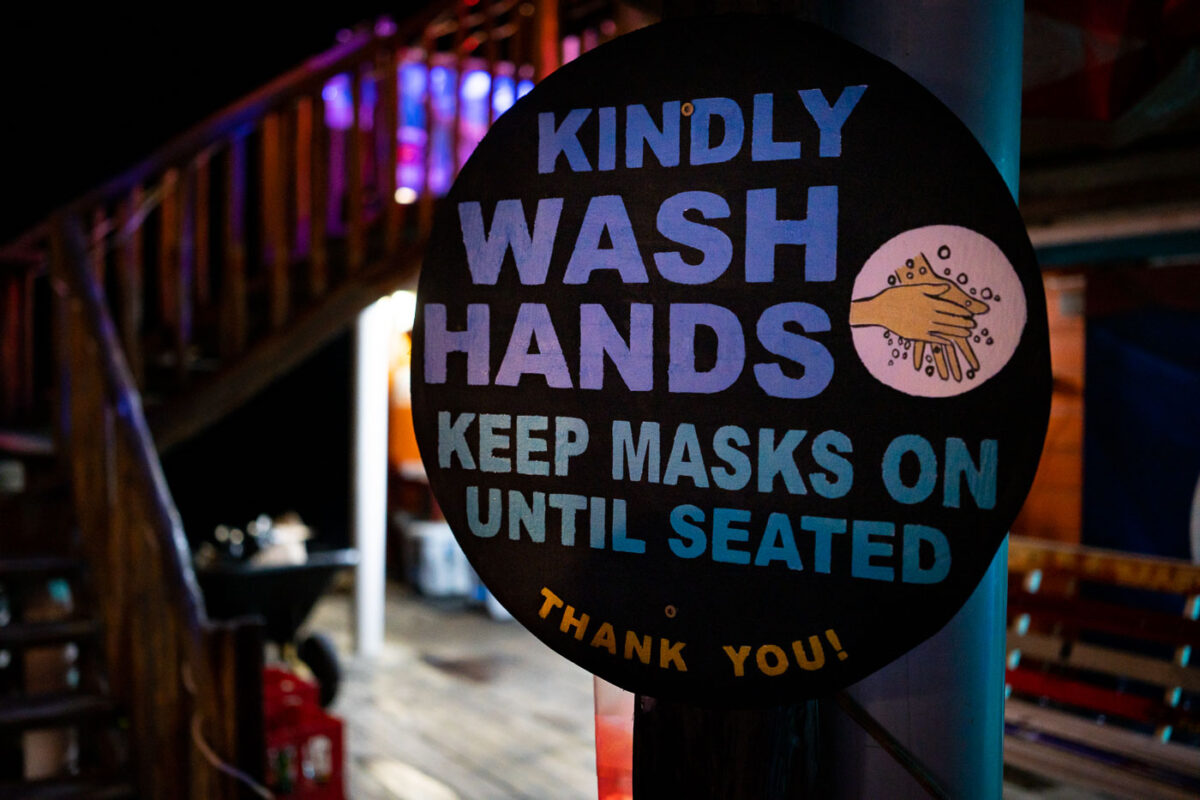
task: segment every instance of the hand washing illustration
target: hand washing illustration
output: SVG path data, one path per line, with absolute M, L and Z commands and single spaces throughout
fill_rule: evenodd
M 866 368 L 880 381 L 909 395 L 940 397 L 965 393 L 1000 371 L 1014 353 L 1027 317 L 1021 284 L 1004 254 L 987 238 L 965 227 L 938 225 L 909 230 L 888 241 L 869 258 L 855 281 L 849 315 L 855 347 Z

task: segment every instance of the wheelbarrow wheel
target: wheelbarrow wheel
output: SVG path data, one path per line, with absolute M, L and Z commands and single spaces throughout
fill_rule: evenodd
M 297 655 L 311 671 L 318 684 L 320 705 L 325 708 L 331 705 L 337 694 L 340 682 L 340 666 L 336 650 L 332 642 L 326 635 L 319 633 L 312 633 L 303 640 L 298 649 Z

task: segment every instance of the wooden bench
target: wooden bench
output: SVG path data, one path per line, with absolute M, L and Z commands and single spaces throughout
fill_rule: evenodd
M 1200 585 L 1200 566 L 1177 560 L 1145 557 L 1013 536 L 1010 542 L 1005 763 L 1021 770 L 1137 800 L 1200 797 Z

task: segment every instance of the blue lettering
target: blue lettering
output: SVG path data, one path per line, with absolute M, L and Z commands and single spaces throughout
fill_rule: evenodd
M 790 302 L 775 305 L 765 310 L 756 325 L 759 341 L 768 352 L 795 362 L 804 368 L 803 376 L 797 378 L 789 377 L 778 363 L 762 363 L 754 365 L 754 374 L 759 385 L 769 396 L 793 399 L 806 399 L 820 394 L 832 380 L 834 369 L 834 359 L 823 344 L 784 328 L 786 323 L 797 323 L 805 332 L 826 332 L 830 330 L 830 321 L 824 310 L 812 304 L 801 302 Z
M 516 472 L 520 474 L 545 476 L 549 474 L 549 461 L 533 459 L 533 453 L 544 453 L 548 451 L 548 441 L 531 435 L 535 431 L 547 431 L 549 426 L 549 420 L 547 416 L 527 415 L 518 415 L 516 421 Z
M 705 533 L 696 523 L 703 523 L 705 519 L 704 512 L 696 506 L 688 504 L 679 506 L 673 509 L 670 515 L 671 526 L 676 536 L 670 538 L 668 542 L 670 550 L 677 556 L 681 558 L 696 558 L 705 552 L 707 545 L 707 539 Z
M 640 422 L 636 446 L 633 441 L 631 422 L 623 420 L 615 420 L 612 424 L 612 480 L 624 480 L 628 462 L 629 481 L 641 481 L 644 471 L 646 482 L 659 483 L 660 451 L 659 422 Z
M 663 478 L 663 485 L 676 485 L 681 477 L 690 478 L 697 488 L 708 488 L 707 475 L 695 426 L 689 423 L 682 423 L 677 428 Z
M 754 95 L 753 106 L 752 139 L 751 156 L 753 161 L 765 161 L 799 159 L 801 155 L 801 145 L 799 141 L 789 142 L 775 142 L 773 136 L 773 95 L 768 93 Z
M 816 573 L 829 574 L 831 570 L 832 538 L 833 534 L 844 534 L 846 530 L 846 520 L 842 519 L 811 516 L 803 516 L 800 523 L 801 529 L 814 533 L 813 569 Z
M 726 218 L 731 214 L 728 204 L 720 195 L 702 191 L 688 191 L 671 196 L 662 203 L 657 214 L 657 225 L 659 232 L 672 241 L 701 251 L 703 257 L 698 264 L 688 264 L 678 250 L 655 253 L 654 260 L 659 272 L 664 278 L 675 283 L 691 285 L 709 283 L 722 275 L 731 263 L 733 248 L 730 238 L 718 228 L 689 220 L 684 213 L 690 210 L 698 210 L 704 219 Z
M 921 525 L 908 524 L 903 526 L 902 545 L 903 550 L 902 567 L 902 581 L 906 583 L 921 584 L 929 584 L 940 583 L 948 576 L 951 564 L 951 557 L 949 544 L 943 533 L 937 529 Z M 920 550 L 922 542 L 930 544 L 933 551 L 933 561 L 927 569 L 921 566 Z
M 586 284 L 594 270 L 611 269 L 618 271 L 624 283 L 648 283 L 648 275 L 622 198 L 617 195 L 594 196 L 589 202 L 574 249 L 565 271 L 563 284 Z M 612 247 L 600 248 L 604 230 L 609 232 Z
M 511 444 L 508 436 L 497 431 L 497 429 L 507 430 L 511 424 L 511 417 L 506 414 L 480 414 L 479 419 L 479 465 L 481 471 L 491 473 L 507 473 L 512 471 L 511 459 L 495 455 L 497 450 L 507 450 Z
M 893 523 L 855 520 L 852 526 L 852 556 L 851 573 L 852 577 L 884 581 L 893 581 L 895 570 L 891 567 L 872 564 L 871 559 L 875 557 L 890 557 L 893 553 L 893 544 L 889 541 L 874 541 L 869 537 L 894 537 L 894 527 Z
M 555 421 L 555 476 L 567 476 L 569 472 L 569 459 L 585 451 L 589 443 L 589 430 L 585 421 L 579 418 L 562 416 L 556 416 Z
M 630 168 L 638 168 L 643 166 L 643 153 L 645 145 L 649 145 L 661 165 L 665 167 L 674 167 L 680 164 L 680 155 L 679 148 L 681 103 L 677 101 L 663 102 L 662 111 L 663 124 L 661 130 L 657 127 L 644 106 L 640 104 L 629 105 L 626 109 L 626 166 Z
M 604 380 L 604 355 L 608 356 L 617 369 L 627 388 L 633 391 L 650 391 L 653 387 L 653 308 L 652 304 L 632 303 L 630 307 L 629 339 L 628 344 L 618 331 L 604 307 L 598 304 L 580 304 L 580 345 L 579 384 L 581 389 L 602 389 Z
M 555 116 L 553 112 L 543 112 L 538 114 L 538 174 L 553 173 L 559 154 L 565 155 L 571 170 L 575 172 L 590 171 L 591 167 L 577 136 L 579 129 L 590 114 L 590 109 L 574 109 L 569 112 L 559 127 L 555 128 Z
M 794 533 L 788 517 L 782 513 L 772 513 L 768 518 L 763 537 L 756 554 L 754 563 L 758 566 L 766 566 L 777 560 L 784 561 L 790 570 L 801 571 L 803 566 L 795 541 Z
M 668 391 L 674 393 L 714 393 L 722 391 L 732 385 L 741 374 L 745 358 L 745 344 L 739 318 L 728 308 L 711 304 L 688 304 L 670 305 Z M 702 325 L 713 330 L 718 338 L 715 362 L 709 370 L 697 370 L 695 346 L 696 329 Z
M 807 218 L 781 221 L 777 217 L 776 189 L 772 188 L 747 191 L 747 209 L 745 263 L 746 282 L 770 282 L 774 280 L 775 268 L 775 248 L 779 245 L 805 245 L 804 273 L 806 282 L 833 281 L 836 277 L 837 232 L 838 218 L 838 188 L 834 186 L 812 186 L 807 191 Z
M 471 470 L 475 469 L 475 463 L 466 440 L 466 430 L 475 417 L 475 413 L 461 413 L 452 423 L 450 411 L 439 411 L 438 416 L 438 462 L 440 468 L 447 469 L 451 468 L 451 459 L 453 455 L 457 455 L 461 466 L 465 469 Z
M 617 552 L 640 554 L 645 553 L 645 541 L 629 536 L 626 529 L 626 514 L 625 501 L 621 499 L 613 499 L 612 549 Z
M 831 473 L 834 479 L 830 480 L 826 475 L 815 473 L 809 474 L 809 481 L 816 493 L 828 499 L 835 499 L 845 496 L 851 489 L 853 482 L 853 467 L 850 461 L 839 454 L 852 452 L 852 441 L 843 433 L 827 429 L 814 439 L 812 453 L 814 459 L 819 466 Z
M 577 513 L 587 507 L 588 501 L 586 497 L 581 495 L 552 493 L 548 497 L 548 506 L 561 512 L 560 536 L 562 545 L 573 546 L 575 541 Z
M 867 85 L 845 86 L 834 106 L 830 106 L 822 91 L 818 89 L 804 90 L 799 91 L 800 98 L 818 126 L 820 132 L 819 141 L 819 157 L 837 157 L 841 155 L 841 133 L 843 125 L 851 112 L 865 92 Z
M 616 107 L 603 107 L 598 109 L 599 125 L 599 133 L 597 163 L 597 171 L 610 171 L 614 169 L 616 164 Z
M 993 439 L 986 439 L 980 442 L 980 457 L 978 466 L 973 462 L 965 442 L 959 438 L 948 438 L 946 442 L 944 490 L 944 506 L 957 509 L 960 505 L 960 482 L 964 479 L 977 507 L 981 509 L 991 509 L 995 507 L 998 463 L 998 442 Z
M 774 429 L 764 428 L 759 430 L 758 455 L 758 492 L 769 493 L 773 491 L 776 475 L 783 477 L 787 492 L 794 495 L 805 495 L 807 491 L 794 456 L 795 449 L 805 438 L 807 431 L 799 430 L 787 430 L 782 440 L 776 446 Z
M 490 538 L 496 535 L 500 528 L 502 512 L 501 507 L 502 499 L 501 490 L 497 488 L 488 489 L 488 521 L 483 523 L 480 516 L 479 497 L 479 486 L 468 486 L 466 490 L 466 503 L 468 527 L 472 534 L 480 538 Z
M 511 248 L 521 285 L 540 285 L 545 283 L 551 258 L 563 202 L 562 198 L 546 198 L 538 201 L 533 234 L 529 232 L 522 202 L 518 199 L 501 200 L 497 203 L 490 232 L 485 232 L 481 204 L 475 201 L 459 203 L 458 208 L 461 231 L 472 281 L 475 285 L 495 285 L 507 251 Z
M 732 523 L 748 523 L 752 514 L 747 510 L 720 508 L 714 508 L 713 513 L 712 555 L 714 561 L 735 564 L 749 564 L 751 559 L 748 552 L 730 548 L 730 543 L 749 542 L 749 530 L 732 527 Z
M 935 487 L 937 479 L 937 458 L 933 448 L 927 440 L 917 434 L 899 436 L 889 444 L 883 459 L 882 474 L 885 487 L 892 498 L 898 502 L 910 505 L 922 502 L 929 497 Z M 914 454 L 918 461 L 919 473 L 916 481 L 911 487 L 905 484 L 901 475 L 903 457 L 909 453 Z
M 521 527 L 525 528 L 531 540 L 536 543 L 544 543 L 545 535 L 546 495 L 542 492 L 532 492 L 533 504 L 527 502 L 522 492 L 510 489 L 508 493 L 509 533 L 509 538 L 514 541 L 519 541 Z
M 691 135 L 690 164 L 695 165 L 719 163 L 732 159 L 740 149 L 744 138 L 744 120 L 739 106 L 731 99 L 722 97 L 700 98 L 694 101 L 694 112 L 691 118 Z M 724 131 L 721 141 L 715 145 L 711 144 L 710 123 L 713 117 L 720 117 L 723 122 Z
M 752 474 L 752 465 L 749 456 L 736 448 L 735 444 L 745 447 L 750 445 L 750 436 L 743 428 L 733 425 L 727 425 L 718 429 L 714 435 L 713 448 L 715 456 L 729 465 L 729 469 L 722 466 L 714 466 L 711 471 L 713 482 L 720 488 L 731 491 L 742 490 L 748 483 Z
M 495 384 L 502 386 L 516 386 L 524 374 L 541 374 L 550 388 L 571 388 L 572 384 L 565 358 L 546 305 L 538 303 L 522 303 L 519 308 L 505 355 L 495 378 Z
M 452 352 L 462 352 L 467 354 L 467 385 L 487 385 L 489 377 L 490 330 L 489 325 L 489 308 L 487 304 L 468 304 L 467 309 L 467 327 L 465 331 L 447 331 L 447 307 L 440 303 L 429 303 L 424 306 L 425 339 L 424 368 L 424 379 L 427 384 L 445 384 L 447 377 L 447 355 Z

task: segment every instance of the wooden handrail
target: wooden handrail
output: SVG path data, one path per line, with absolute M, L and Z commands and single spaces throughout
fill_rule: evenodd
M 157 457 L 161 445 L 193 434 L 244 400 L 345 325 L 365 305 L 413 276 L 432 222 L 434 201 L 430 173 L 438 134 L 451 124 L 453 172 L 461 164 L 464 114 L 457 101 L 452 121 L 435 115 L 425 94 L 426 135 L 417 162 L 419 207 L 401 207 L 397 148 L 411 96 L 399 79 L 406 64 L 453 68 L 461 88 L 464 73 L 484 63 L 474 52 L 485 42 L 488 74 L 523 79 L 556 63 L 553 42 L 532 40 L 526 0 L 498 0 L 467 8 L 464 0 L 436 0 L 402 22 L 360 31 L 181 135 L 125 173 L 57 210 L 50 218 L 0 250 L 0 278 L 21 274 L 21 294 L 6 290 L 29 315 L 49 293 L 55 311 L 50 321 L 20 320 L 21 345 L 0 351 L 4 377 L 18 376 L 20 387 L 1 396 L 0 414 L 25 413 L 54 389 L 58 451 L 68 463 L 83 548 L 94 573 L 104 624 L 104 648 L 115 698 L 126 711 L 139 795 L 225 800 L 245 793 L 228 775 L 254 782 L 262 776 L 261 628 L 246 623 L 214 625 L 207 617 L 182 526 Z M 325 86 L 341 74 L 350 79 L 349 125 L 326 118 Z M 142 406 L 143 390 L 168 398 L 155 426 L 153 435 Z M 30 353 L 54 355 L 54 370 L 32 370 Z M 542 32 L 556 30 L 548 16 L 558 4 L 539 0 Z M 489 89 L 487 123 L 495 118 Z
M 122 355 L 115 328 L 90 265 L 87 243 L 79 219 L 60 214 L 51 222 L 52 268 L 56 284 L 60 368 L 71 377 L 60 386 L 60 447 L 69 462 L 85 553 L 94 567 L 106 634 L 106 653 L 114 695 L 130 715 L 134 749 L 143 760 L 136 765 L 136 782 L 142 796 L 164 796 L 176 780 L 174 795 L 193 800 L 238 797 L 237 784 L 217 771 L 261 781 L 261 724 L 255 733 L 253 721 L 261 718 L 259 676 L 263 644 L 260 624 L 244 627 L 248 634 L 229 636 L 208 622 L 180 518 L 171 498 L 141 406 L 139 394 Z M 193 738 L 209 762 L 216 753 L 218 764 L 205 768 L 191 752 Z M 250 728 L 231 728 L 222 722 L 235 716 Z M 245 742 L 260 756 L 247 762 Z M 209 736 L 195 735 L 207 726 Z
M 192 567 L 190 551 L 180 517 L 171 497 L 142 407 L 141 399 L 124 358 L 115 327 L 106 310 L 100 290 L 89 271 L 86 243 L 78 220 L 60 215 L 53 221 L 55 258 L 63 268 L 58 274 L 69 286 L 72 297 L 77 300 L 85 316 L 90 334 L 99 345 L 96 365 L 103 377 L 108 399 L 122 423 L 118 429 L 128 438 L 134 454 L 134 465 L 139 483 L 149 490 L 155 529 L 163 534 L 170 547 L 163 551 L 162 568 L 168 577 L 173 599 L 184 613 L 189 627 L 198 631 L 206 619 L 201 592 Z
M 1009 568 L 1011 572 L 1027 573 L 1036 570 L 1068 573 L 1076 577 L 1096 582 L 1185 595 L 1200 595 L 1200 565 L 1178 559 L 1146 556 L 1117 551 L 1012 535 L 1010 539 Z
M 58 210 L 84 224 L 92 267 L 137 389 L 153 399 L 155 431 L 163 424 L 175 432 L 195 433 L 214 419 L 212 412 L 181 419 L 194 390 L 234 397 L 213 387 L 274 340 L 321 318 L 329 336 L 337 333 L 353 316 L 321 314 L 322 304 L 345 308 L 345 297 L 364 298 L 382 270 L 413 271 L 432 224 L 435 195 L 445 188 L 443 168 L 455 173 L 480 124 L 491 124 L 498 82 L 525 80 L 557 63 L 552 0 L 435 0 L 399 24 L 383 23 L 352 33 L 343 43 L 303 64 L 176 138 L 130 170 Z M 36 425 L 52 391 L 47 371 L 32 367 L 49 350 L 45 323 L 28 323 L 45 292 L 51 226 L 45 222 L 0 249 L 0 264 L 21 264 L 21 284 L 0 268 L 0 289 L 20 314 L 0 314 L 7 345 L 0 349 L 0 425 Z M 427 88 L 423 105 L 409 84 L 409 66 L 427 69 L 426 88 L 438 69 L 450 69 L 460 90 L 467 72 L 485 68 L 492 77 L 485 115 L 468 118 L 461 101 L 452 102 L 453 114 L 432 103 L 433 88 Z M 275 361 L 236 396 L 254 393 L 281 374 L 283 362 Z M 589 47 L 610 34 L 590 28 Z M 411 129 L 423 109 L 425 136 Z M 451 144 L 450 163 L 443 167 L 446 142 Z M 307 347 L 317 346 L 321 337 L 306 336 Z M 595 5 L 588 5 L 587 19 L 595 19 Z M 325 97 L 338 81 L 337 97 Z

